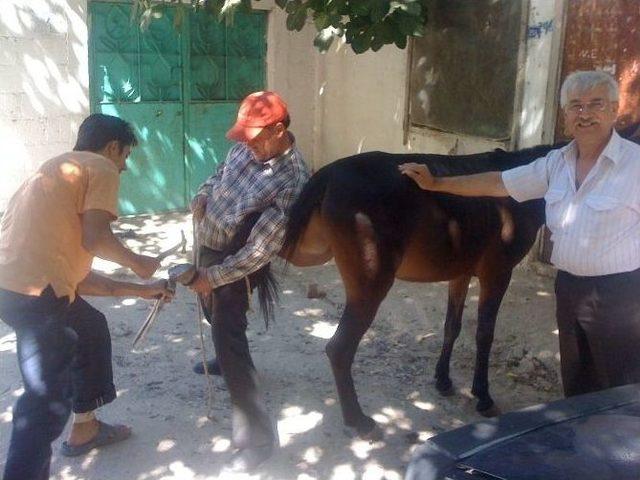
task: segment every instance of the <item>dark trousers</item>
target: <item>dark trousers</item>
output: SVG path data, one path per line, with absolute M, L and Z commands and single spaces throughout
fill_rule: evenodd
M 557 306 L 556 313 L 558 322 L 562 380 L 565 396 L 571 396 L 626 384 L 640 382 L 640 269 L 632 272 L 592 277 L 580 277 L 562 271 L 558 272 L 555 287 Z
M 270 419 L 261 399 L 258 390 L 256 370 L 250 354 L 246 333 L 247 323 L 246 312 L 249 306 L 246 281 L 245 279 L 213 289 L 211 301 L 203 302 L 205 315 L 212 327 L 213 340 L 219 365 L 231 399 L 233 411 L 232 422 L 233 431 L 232 436 L 234 446 L 241 449 L 263 446 L 275 442 L 275 436 Z M 200 266 L 204 267 L 219 263 L 223 260 L 222 253 L 200 246 Z
M 23 295 L 0 289 L 0 318 L 16 331 L 17 355 L 25 392 L 18 398 L 13 413 L 13 428 L 3 480 L 48 480 L 51 455 L 51 444 L 62 432 L 72 410 L 78 413 L 91 410 L 114 399 L 115 395 L 111 373 L 111 344 L 104 316 L 79 297 L 69 306 L 68 297 L 57 298 L 50 286 L 38 297 Z

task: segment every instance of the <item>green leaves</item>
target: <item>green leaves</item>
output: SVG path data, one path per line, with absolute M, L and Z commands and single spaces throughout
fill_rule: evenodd
M 304 27 L 307 17 L 307 5 L 299 1 L 291 2 L 287 7 L 287 11 L 289 6 L 295 4 L 293 3 L 297 3 L 300 5 L 295 5 L 287 17 L 286 24 L 288 30 L 295 31 L 300 31 Z
M 318 32 L 313 44 L 322 51 L 326 51 L 334 39 L 343 36 L 355 53 L 362 53 L 368 50 L 378 51 L 383 45 L 394 44 L 400 48 L 406 48 L 408 36 L 423 36 L 426 19 L 426 11 L 422 0 L 348 0 L 282 0 L 276 3 L 288 13 L 287 26 L 289 30 L 301 30 L 309 16 Z
M 407 37 L 423 35 L 426 21 L 425 0 L 275 0 L 275 5 L 287 13 L 286 28 L 291 31 L 300 31 L 309 23 L 318 31 L 313 44 L 321 51 L 326 51 L 336 38 L 344 37 L 355 53 L 362 53 L 369 50 L 376 51 L 388 44 L 393 44 L 402 49 L 407 46 Z M 219 20 L 230 21 L 236 8 L 250 9 L 250 0 L 190 0 L 193 8 L 204 8 L 217 16 Z M 133 0 L 134 4 L 132 15 L 137 17 L 142 24 L 148 24 L 158 12 L 158 5 L 180 3 L 182 0 L 162 0 L 156 3 L 149 0 Z M 176 23 L 178 27 L 181 22 L 182 13 Z

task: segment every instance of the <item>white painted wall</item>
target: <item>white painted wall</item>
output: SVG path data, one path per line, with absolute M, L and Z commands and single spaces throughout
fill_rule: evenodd
M 0 11 L 0 139 L 2 174 L 0 178 L 0 211 L 4 210 L 9 197 L 21 182 L 43 161 L 72 147 L 78 125 L 89 110 L 88 89 L 88 60 L 86 14 L 86 0 L 2 0 Z
M 267 88 L 275 91 L 281 94 L 287 103 L 292 122 L 290 127 L 296 138 L 297 144 L 310 167 L 314 165 L 314 129 L 316 125 L 318 101 L 317 96 L 317 74 L 320 55 L 312 45 L 315 32 L 313 28 L 307 27 L 301 32 L 290 32 L 285 29 L 286 15 L 280 8 L 269 7 L 269 2 L 257 2 L 256 7 L 266 8 L 270 10 L 267 39 Z
M 403 140 L 403 130 L 407 52 L 392 46 L 385 46 L 380 51 L 355 55 L 349 46 L 342 42 L 337 42 L 320 60 L 321 71 L 319 76 L 318 107 L 321 112 L 321 127 L 315 136 L 319 146 L 316 150 L 317 156 L 314 160 L 317 167 L 342 157 L 363 151 L 380 150 L 395 152 L 404 151 Z

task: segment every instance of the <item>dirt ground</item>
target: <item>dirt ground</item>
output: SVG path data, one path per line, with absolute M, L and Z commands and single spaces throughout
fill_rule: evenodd
M 280 303 L 276 310 L 277 321 L 267 331 L 260 315 L 252 314 L 248 334 L 268 408 L 278 423 L 281 448 L 257 475 L 221 474 L 224 463 L 230 459 L 230 404 L 222 381 L 214 377 L 212 422 L 208 417 L 206 378 L 191 373 L 191 367 L 201 356 L 196 297 L 181 287 L 175 300 L 161 311 L 157 323 L 137 350 L 131 349 L 134 336 L 152 304 L 140 299 L 90 298 L 91 303 L 107 315 L 112 333 L 114 373 L 119 399 L 99 410 L 101 419 L 131 424 L 135 435 L 127 441 L 72 460 L 58 454 L 62 438 L 55 442 L 51 477 L 57 480 L 194 480 L 234 478 L 292 480 L 397 480 L 403 477 L 405 465 L 417 443 L 445 430 L 479 420 L 470 391 L 475 355 L 474 335 L 478 289 L 475 281 L 468 295 L 462 332 L 453 354 L 452 376 L 457 392 L 453 397 L 441 398 L 435 390 L 432 378 L 442 339 L 447 284 L 414 284 L 397 281 L 360 346 L 354 366 L 354 376 L 362 407 L 377 420 L 387 433 L 383 441 L 372 444 L 344 435 L 340 410 L 324 346 L 336 327 L 343 306 L 344 292 L 334 264 L 304 269 L 292 268 L 280 276 Z M 557 335 L 555 331 L 552 279 L 548 272 L 534 272 L 531 267 L 517 267 L 498 317 L 489 378 L 493 397 L 504 412 L 559 398 Z M 191 239 L 190 218 L 180 214 L 124 219 L 118 226 L 120 235 L 135 249 L 155 253 L 179 241 L 181 228 Z M 0 321 L 0 470 L 3 466 L 9 441 L 13 404 L 22 387 L 15 360 L 15 338 L 11 330 Z M 97 261 L 95 268 L 122 277 L 127 274 L 110 263 Z M 323 298 L 307 298 L 308 285 L 315 283 L 327 295 Z M 205 349 L 208 356 L 213 353 L 209 330 L 205 326 Z M 166 266 L 189 258 L 179 255 L 165 260 Z

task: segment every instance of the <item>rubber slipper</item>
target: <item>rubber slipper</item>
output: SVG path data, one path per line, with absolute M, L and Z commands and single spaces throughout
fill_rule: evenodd
M 61 450 L 62 455 L 69 457 L 73 457 L 83 455 L 87 453 L 93 449 L 116 443 L 124 440 L 130 437 L 131 431 L 128 427 L 121 425 L 112 425 L 99 421 L 98 431 L 95 437 L 91 440 L 80 445 L 69 445 L 66 441 L 62 443 Z

